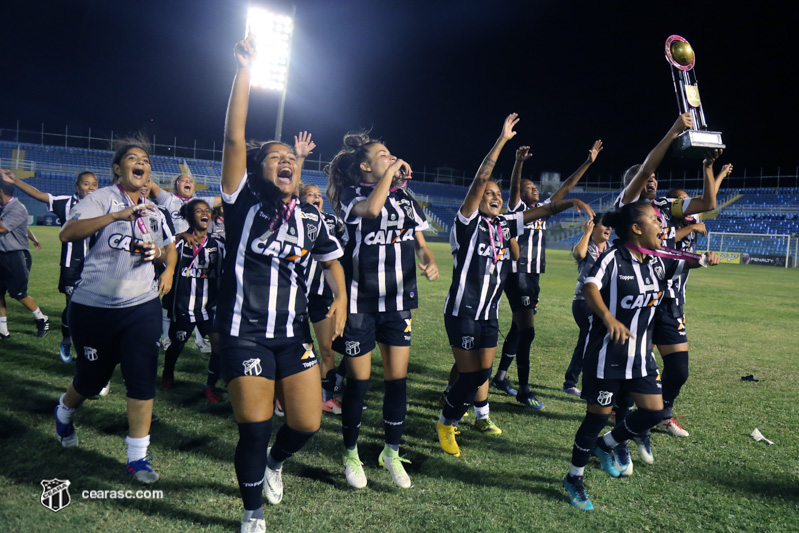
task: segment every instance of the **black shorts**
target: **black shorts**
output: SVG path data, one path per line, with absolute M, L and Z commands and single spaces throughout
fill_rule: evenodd
M 210 320 L 205 320 L 198 322 L 193 322 L 187 317 L 179 317 L 178 319 L 171 321 L 168 334 L 171 341 L 183 343 L 187 342 L 196 326 L 201 336 L 205 337 L 209 335 L 213 332 L 213 321 L 214 317 L 213 312 L 209 311 Z
M 389 346 L 411 346 L 411 339 L 412 319 L 410 310 L 376 313 L 358 313 L 349 315 L 347 321 L 343 335 L 333 341 L 333 349 L 337 352 L 346 356 L 355 357 L 370 353 L 375 347 L 377 343 L 385 344 Z
M 484 348 L 495 348 L 498 344 L 498 319 L 477 320 L 462 318 L 444 314 L 445 326 L 451 347 L 466 350 L 476 350 Z
M 588 402 L 600 405 L 605 407 L 614 405 L 621 393 L 637 393 L 651 395 L 658 395 L 662 394 L 661 384 L 656 375 L 648 374 L 648 376 L 631 379 L 597 379 L 595 373 L 583 372 L 581 398 Z
M 655 309 L 654 327 L 652 341 L 654 345 L 676 345 L 688 342 L 685 324 L 685 317 L 682 307 L 673 299 L 668 299 Z
M 155 381 L 158 363 L 158 343 L 161 332 L 161 315 L 159 302 L 157 298 L 148 302 L 131 307 L 119 308 L 102 308 L 83 305 L 71 301 L 68 312 L 71 336 L 76 350 L 76 374 L 73 382 L 75 390 L 83 396 L 90 397 L 96 395 L 108 383 L 118 363 L 126 386 L 128 399 L 147 400 L 155 398 Z
M 305 329 L 301 338 L 273 338 L 247 339 L 221 334 L 220 349 L 222 356 L 222 376 L 227 384 L 235 378 L 243 376 L 258 376 L 272 380 L 280 380 L 310 369 L 318 365 L 318 360 L 314 353 L 307 319 L 304 323 Z
M 308 297 L 308 313 L 311 323 L 315 324 L 325 319 L 330 307 L 334 300 L 334 296 L 322 296 L 315 294 L 310 294 Z
M 511 273 L 508 277 L 504 290 L 513 313 L 527 309 L 532 310 L 536 313 L 539 300 L 539 294 L 540 290 L 539 281 L 539 273 Z
M 62 266 L 60 269 L 58 291 L 68 296 L 71 296 L 74 289 L 80 281 L 82 268 L 66 267 Z
M 24 299 L 27 295 L 29 271 L 24 251 L 19 249 L 18 251 L 0 252 L 0 294 L 3 294 L 7 291 L 12 298 L 18 300 Z

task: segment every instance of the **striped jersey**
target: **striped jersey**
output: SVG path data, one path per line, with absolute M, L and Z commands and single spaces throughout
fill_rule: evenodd
M 516 238 L 520 249 L 519 259 L 512 262 L 512 272 L 540 274 L 545 272 L 545 231 L 548 217 L 534 220 L 524 226 L 524 231 Z M 542 202 L 537 203 L 533 206 L 529 206 L 520 200 L 517 205 L 509 207 L 509 212 L 521 212 L 531 208 L 544 206 L 550 204 L 550 198 Z
M 586 277 L 593 267 L 596 261 L 601 254 L 597 245 L 593 240 L 589 238 L 586 255 L 582 260 L 578 261 L 578 275 L 574 299 L 577 300 L 583 300 L 584 298 L 582 291 L 583 283 Z M 605 250 L 607 250 L 607 242 L 606 244 Z
M 340 202 L 347 228 L 347 241 L 342 264 L 347 282 L 350 313 L 369 312 L 386 312 L 408 310 L 418 307 L 415 249 L 415 233 L 429 228 L 426 218 L 417 202 L 404 188 L 390 192 L 379 216 L 373 219 L 359 217 L 352 213 L 353 207 L 371 194 L 374 188 L 367 186 L 350 186 L 342 191 Z
M 72 300 L 83 305 L 106 308 L 117 307 L 131 307 L 159 297 L 153 261 L 145 261 L 143 254 L 134 251 L 145 241 L 153 241 L 159 247 L 172 243 L 174 239 L 163 214 L 149 201 L 142 202 L 152 205 L 152 213 L 132 221 L 116 221 L 109 224 L 90 237 L 90 245 L 85 257 L 81 279 L 72 296 Z M 130 199 L 116 184 L 100 189 L 89 195 L 71 209 L 70 220 L 89 219 L 124 210 L 130 206 Z
M 216 321 L 219 331 L 231 336 L 255 339 L 291 337 L 302 338 L 303 326 L 307 320 L 306 271 L 311 256 L 318 261 L 328 261 L 339 258 L 343 253 L 340 245 L 330 234 L 317 208 L 309 204 L 297 205 L 284 213 L 277 226 L 262 209 L 260 202 L 247 185 L 246 175 L 232 194 L 222 194 L 225 215 L 226 249 L 217 307 Z
M 221 274 L 222 260 L 224 256 L 224 247 L 222 242 L 209 235 L 200 246 L 195 247 L 183 240 L 176 244 L 178 260 L 175 270 L 175 275 L 171 291 L 164 298 L 164 306 L 169 312 L 169 316 L 173 321 L 178 317 L 187 319 L 193 323 L 205 321 L 211 318 L 209 310 L 215 308 Z
M 676 243 L 675 248 L 682 251 L 693 252 L 699 238 L 699 233 L 692 231 L 682 239 Z M 691 270 L 684 270 L 679 280 L 679 285 L 677 291 L 677 300 L 680 305 L 686 304 L 686 289 L 687 281 Z M 678 229 L 690 223 L 682 219 L 678 225 Z
M 81 242 L 68 242 L 62 243 L 60 266 L 68 268 L 75 268 L 79 273 L 83 266 L 83 262 L 89 243 L 88 238 Z M 70 217 L 71 212 L 74 207 L 80 200 L 78 194 L 54 196 L 48 193 L 48 210 L 55 214 L 58 218 L 58 224 L 63 225 Z
M 331 289 L 327 284 L 322 270 L 324 270 L 312 256 L 308 266 L 308 294 L 321 296 L 327 298 L 333 298 L 333 293 Z M 329 213 L 321 212 L 322 217 L 330 235 L 337 239 L 341 242 L 346 230 L 340 219 L 333 214 Z
M 185 199 L 166 191 L 161 190 L 159 195 L 154 200 L 157 205 L 165 207 L 171 218 L 176 234 L 183 233 L 189 230 L 189 223 L 180 215 L 180 210 L 184 204 L 191 200 L 193 198 Z
M 454 261 L 452 281 L 446 300 L 444 314 L 474 320 L 498 319 L 498 307 L 504 284 L 511 270 L 509 248 L 509 241 L 524 231 L 523 212 L 517 212 L 497 216 L 493 221 L 475 211 L 470 218 L 464 217 L 459 210 L 450 234 L 450 243 Z
M 656 307 L 663 302 L 665 292 L 671 279 L 680 275 L 683 270 L 684 261 L 646 255 L 643 262 L 638 262 L 620 240 L 616 240 L 613 247 L 601 255 L 585 279 L 584 284 L 593 284 L 598 288 L 603 301 L 613 316 L 628 328 L 633 336 L 623 344 L 611 341 L 605 323 L 595 317 L 591 320 L 583 356 L 585 363 L 584 370 L 596 366 L 596 379 L 631 379 L 657 374 L 657 369 L 652 349 L 652 335 Z

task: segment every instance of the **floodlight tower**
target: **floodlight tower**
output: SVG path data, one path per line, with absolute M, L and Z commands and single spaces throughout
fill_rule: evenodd
M 263 8 L 254 6 L 249 8 L 247 19 L 247 28 L 255 37 L 258 54 L 257 59 L 251 68 L 252 86 L 281 91 L 281 95 L 276 123 L 275 140 L 281 141 L 284 110 L 287 92 L 287 85 L 293 29 L 293 22 L 297 7 L 293 5 L 291 17 L 270 12 Z

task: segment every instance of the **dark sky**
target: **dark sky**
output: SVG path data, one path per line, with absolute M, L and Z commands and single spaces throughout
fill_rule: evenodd
M 531 144 L 535 157 L 528 165 L 531 171 L 552 169 L 567 172 L 580 163 L 594 138 L 602 138 L 607 148 L 591 171 L 614 175 L 643 158 L 676 118 L 677 106 L 663 45 L 673 32 L 688 38 L 697 54 L 696 69 L 709 128 L 723 132 L 729 158 L 740 169 L 794 172 L 797 164 L 796 52 L 791 25 L 797 21 L 777 4 L 733 2 L 654 2 L 472 1 L 388 1 L 298 0 L 283 139 L 304 128 L 313 133 L 323 157 L 330 158 L 347 130 L 369 127 L 414 168 L 449 166 L 472 173 L 499 133 L 504 116 L 513 110 L 520 114 L 519 134 L 506 151 L 499 168 L 507 172 L 512 164 L 512 150 L 520 144 Z M 132 131 L 142 129 L 164 141 L 190 146 L 195 138 L 201 146 L 221 141 L 225 107 L 234 71 L 233 46 L 243 35 L 247 2 L 236 0 L 174 0 L 119 2 L 105 0 L 13 1 L 3 2 L 1 128 L 13 128 L 18 118 L 23 128 L 80 131 Z M 248 136 L 267 139 L 273 137 L 279 95 L 253 90 Z

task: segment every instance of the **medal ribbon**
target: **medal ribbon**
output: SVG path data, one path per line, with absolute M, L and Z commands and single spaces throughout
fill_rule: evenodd
M 135 218 L 135 222 L 139 229 L 142 235 L 143 240 L 148 240 L 144 237 L 149 235 L 149 231 L 147 225 L 144 221 L 142 216 L 138 216 Z M 117 183 L 118 190 L 119 189 L 126 201 L 127 205 L 131 206 L 140 205 L 145 203 L 145 198 L 143 192 L 140 196 L 138 204 L 133 204 L 125 190 Z
M 644 254 L 666 258 L 688 260 L 698 260 L 701 266 L 706 267 L 707 265 L 707 261 L 706 254 L 698 254 L 690 252 L 678 250 L 666 247 L 662 247 L 658 250 L 652 250 L 640 247 L 628 241 L 625 245 L 628 249 Z
M 493 227 L 490 219 L 481 215 L 481 216 L 488 226 L 488 231 L 492 250 L 493 262 L 495 265 L 498 261 L 499 255 L 501 252 L 503 244 L 503 234 L 499 227 L 496 231 L 498 237 L 499 247 L 499 253 L 497 250 L 494 239 L 493 231 Z

